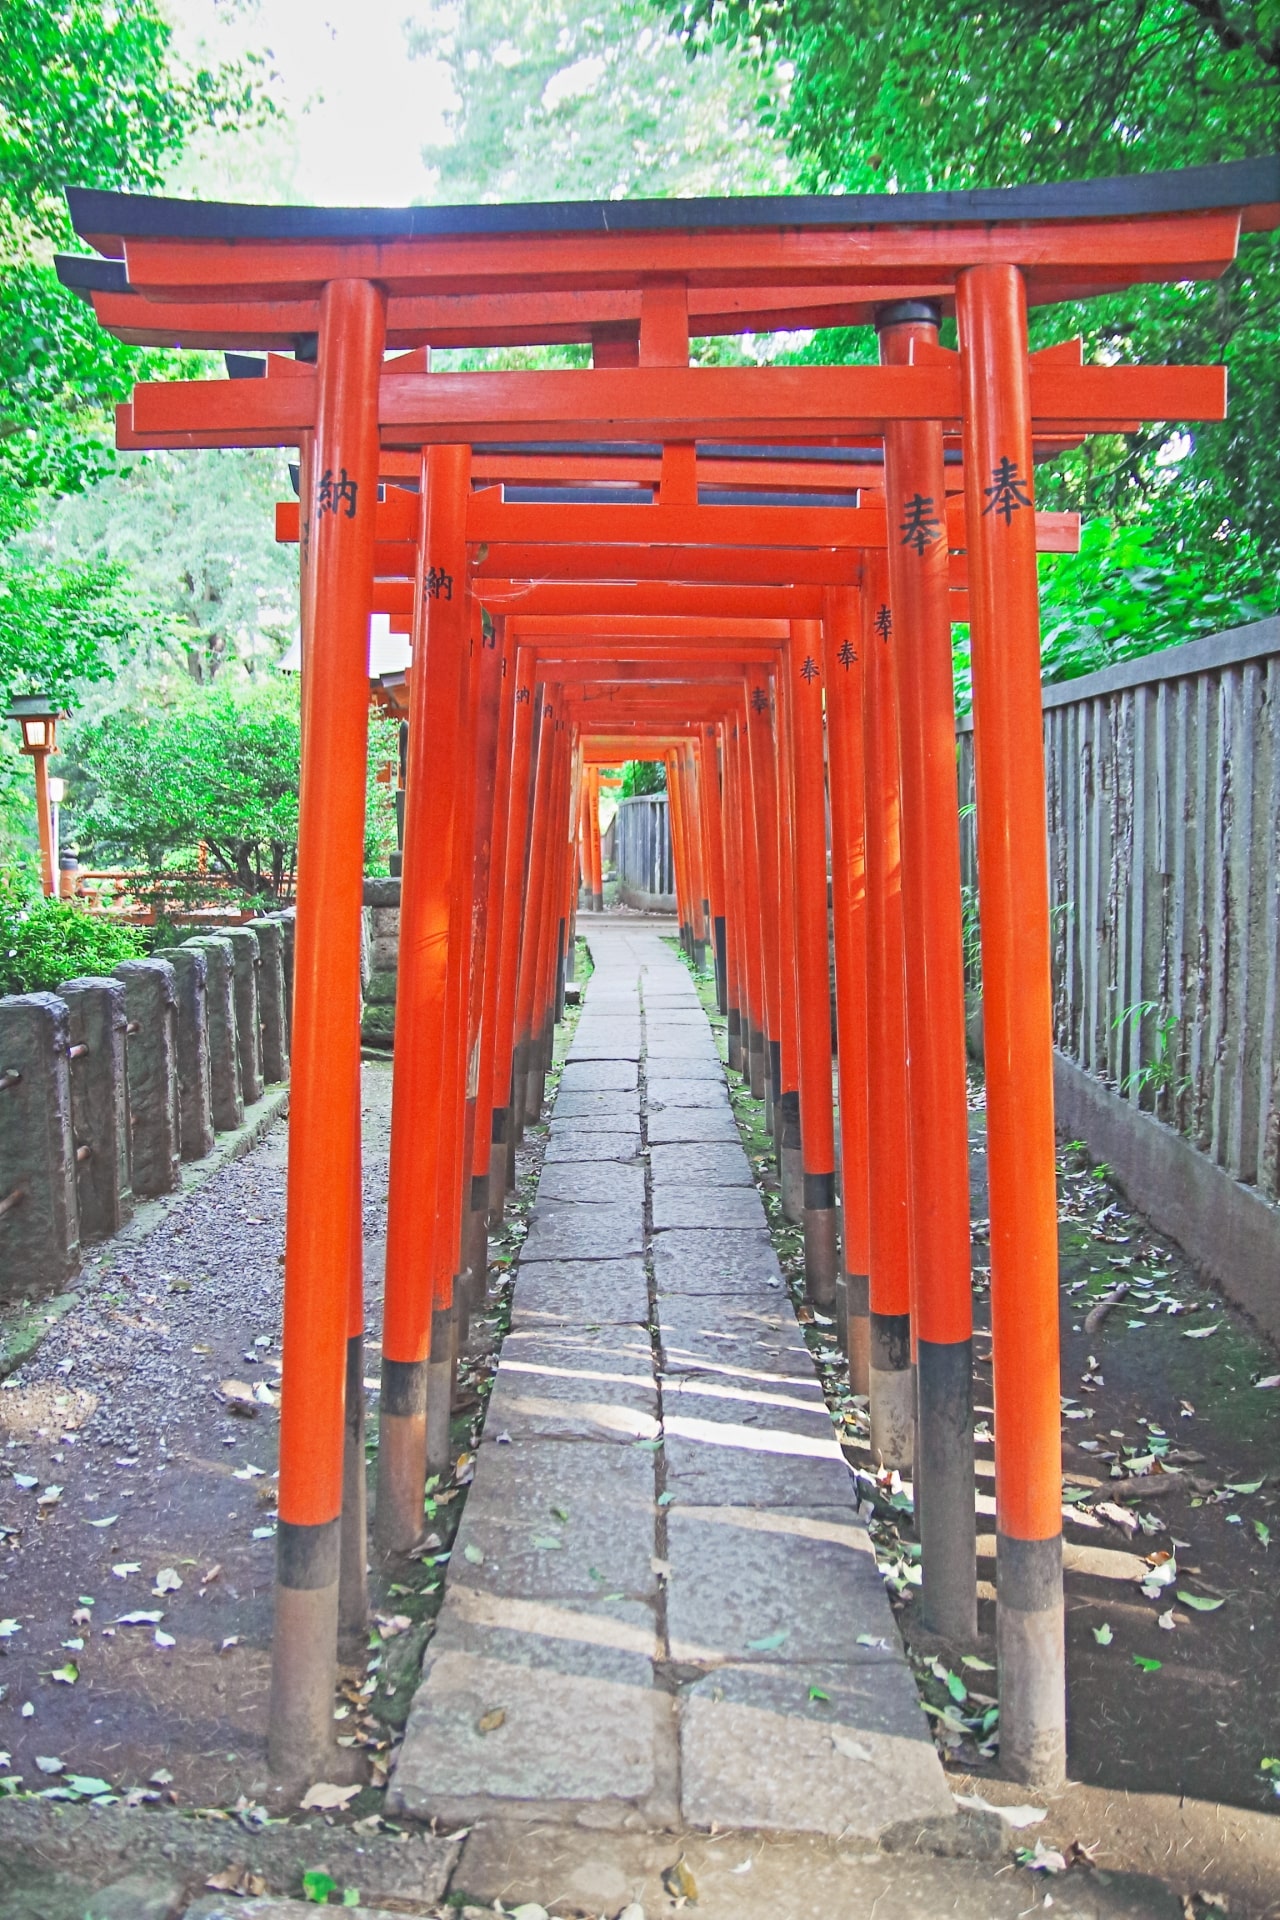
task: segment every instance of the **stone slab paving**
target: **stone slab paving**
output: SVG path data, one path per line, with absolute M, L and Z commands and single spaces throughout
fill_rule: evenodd
M 955 1813 L 895 1628 L 845 1461 L 777 1265 L 705 1016 L 680 962 L 654 931 L 603 926 L 590 932 L 595 966 L 551 1121 L 549 1151 L 516 1281 L 513 1309 L 440 1615 L 390 1788 L 388 1811 L 444 1820 L 549 1822 L 615 1833 L 732 1826 L 873 1839 L 904 1821 L 949 1821 Z
M 648 1117 L 647 1137 L 649 1145 L 697 1142 L 701 1143 L 712 1142 L 740 1145 L 740 1135 L 731 1109 L 727 1106 L 715 1110 L 669 1107 Z

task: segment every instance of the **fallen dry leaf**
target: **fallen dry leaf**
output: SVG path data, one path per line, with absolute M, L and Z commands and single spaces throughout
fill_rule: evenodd
M 265 1895 L 268 1890 L 267 1882 L 263 1876 L 234 1863 L 208 1878 L 204 1884 L 208 1890 L 232 1893 L 248 1897 Z
M 342 1785 L 326 1782 L 318 1782 L 310 1787 L 300 1803 L 302 1810 L 344 1810 L 348 1804 L 360 1791 L 360 1783 Z
M 674 1864 L 663 1872 L 662 1877 L 663 1885 L 672 1898 L 696 1903 L 698 1896 L 697 1884 L 693 1874 L 682 1855 Z

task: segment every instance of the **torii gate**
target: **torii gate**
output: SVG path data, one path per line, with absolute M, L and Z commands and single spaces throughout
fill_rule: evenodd
M 134 432 L 301 446 L 309 577 L 294 1086 L 272 1752 L 277 1768 L 305 1771 L 328 1753 L 338 1550 L 348 1249 L 354 1217 L 355 1006 L 365 634 L 372 595 L 379 446 L 426 448 L 419 644 L 428 663 L 462 655 L 468 638 L 466 579 L 468 446 L 479 440 L 654 439 L 684 447 L 684 516 L 697 500 L 695 442 L 901 436 L 899 471 L 918 476 L 909 495 L 890 484 L 897 524 L 924 533 L 943 489 L 917 483 L 948 430 L 962 433 L 970 561 L 990 1142 L 993 1344 L 1000 1412 L 997 1484 L 1003 1758 L 1012 1773 L 1044 1779 L 1060 1774 L 1064 1749 L 1050 1013 L 1036 582 L 1030 492 L 1033 420 L 1074 430 L 1141 418 L 1218 417 L 1222 385 L 1195 370 L 1083 368 L 1027 355 L 1026 300 L 1075 297 L 1143 280 L 1212 276 L 1232 258 L 1241 223 L 1275 225 L 1280 184 L 1273 161 L 1136 180 L 976 194 L 369 213 L 188 207 L 113 195 L 73 195 L 77 231 L 125 260 L 125 285 L 102 291 L 166 328 L 212 316 L 219 345 L 300 345 L 305 358 L 290 378 L 138 389 Z M 690 327 L 821 324 L 906 299 L 955 303 L 962 347 L 956 360 L 908 337 L 909 360 L 874 368 L 687 368 Z M 598 366 L 592 372 L 442 375 L 381 365 L 386 340 L 411 347 L 450 337 L 590 337 Z M 928 711 L 921 743 L 941 747 L 941 708 L 932 702 L 945 597 L 927 592 L 944 540 L 930 531 L 919 548 L 910 665 Z M 917 1333 L 921 1377 L 952 1374 L 963 1341 L 923 1321 Z M 425 705 L 429 716 L 462 714 L 452 669 Z M 469 813 L 441 803 L 450 836 Z M 923 882 L 907 845 L 903 881 Z

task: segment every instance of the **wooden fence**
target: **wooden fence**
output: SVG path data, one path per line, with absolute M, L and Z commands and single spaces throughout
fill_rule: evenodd
M 632 796 L 619 800 L 615 828 L 614 851 L 621 900 L 628 906 L 665 910 L 675 909 L 674 871 L 666 794 Z
M 1273 1202 L 1280 1191 L 1280 914 L 1280 619 L 1273 618 L 1044 689 L 1045 742 L 1052 912 L 1055 1040 L 1061 1056 L 1137 1114 L 1152 1115 L 1226 1175 Z M 977 882 L 972 722 L 958 727 L 964 878 L 970 888 Z

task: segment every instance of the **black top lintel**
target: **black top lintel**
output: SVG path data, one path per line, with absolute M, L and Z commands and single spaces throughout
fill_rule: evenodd
M 1280 153 L 1192 168 L 1080 181 L 911 193 L 686 198 L 398 208 L 330 208 L 201 202 L 88 188 L 67 189 L 72 221 L 77 233 L 113 255 L 124 240 L 142 238 L 223 241 L 391 241 L 415 238 L 734 230 L 756 228 L 817 229 L 1127 218 L 1273 205 L 1280 201 Z

